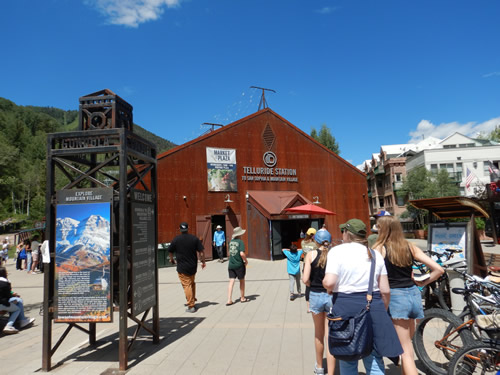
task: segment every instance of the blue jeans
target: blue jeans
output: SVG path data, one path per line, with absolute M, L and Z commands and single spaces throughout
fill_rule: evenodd
M 362 359 L 366 370 L 366 375 L 374 375 L 385 374 L 385 369 L 383 359 L 375 351 L 368 356 Z M 339 362 L 340 370 L 341 375 L 358 375 L 358 361 L 346 361 L 340 360 Z
M 25 252 L 27 253 L 27 271 L 31 271 L 32 261 L 32 252 L 30 251 Z
M 0 304 L 0 310 L 9 312 L 9 317 L 8 321 L 7 326 L 14 326 L 15 321 L 22 321 L 26 319 L 24 313 L 24 308 L 22 299 L 18 297 L 11 297 L 9 300 L 10 305 L 8 307 Z

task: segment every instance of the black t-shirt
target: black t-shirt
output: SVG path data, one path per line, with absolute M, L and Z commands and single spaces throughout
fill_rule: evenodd
M 320 293 L 324 292 L 325 294 L 327 291 L 323 286 L 323 279 L 325 275 L 325 270 L 326 266 L 325 264 L 325 268 L 321 268 L 318 264 L 320 256 L 322 251 L 328 251 L 324 250 L 317 249 L 317 254 L 315 258 L 311 263 L 310 286 L 310 290 L 314 292 Z
M 387 272 L 389 284 L 390 288 L 406 288 L 414 286 L 415 284 L 412 278 L 412 271 L 413 273 L 412 265 L 401 267 L 395 265 L 390 262 L 386 253 L 386 256 L 384 260 Z M 407 250 L 410 251 L 410 249 Z
M 169 252 L 176 252 L 177 272 L 188 275 L 194 275 L 197 271 L 197 260 L 198 262 L 197 252 L 202 252 L 204 248 L 200 240 L 194 235 L 188 233 L 184 233 L 175 237 L 172 241 L 169 247 Z

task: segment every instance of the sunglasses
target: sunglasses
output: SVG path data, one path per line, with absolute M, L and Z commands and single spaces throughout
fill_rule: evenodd
M 347 228 L 351 227 L 350 226 L 350 224 L 346 224 L 346 227 L 341 229 L 341 233 L 343 233 L 347 231 Z

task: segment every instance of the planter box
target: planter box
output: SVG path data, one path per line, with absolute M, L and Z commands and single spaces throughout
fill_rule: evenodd
M 414 230 L 414 234 L 416 239 L 427 239 L 428 231 L 426 230 L 420 229 L 422 230 Z

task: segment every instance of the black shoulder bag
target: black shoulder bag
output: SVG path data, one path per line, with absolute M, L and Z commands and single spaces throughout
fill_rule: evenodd
M 329 321 L 329 333 L 328 340 L 330 352 L 336 359 L 350 361 L 362 359 L 370 354 L 373 348 L 373 338 L 372 321 L 369 312 L 372 299 L 375 267 L 375 255 L 372 249 L 369 249 L 371 256 L 371 265 L 368 292 L 366 297 L 367 301 L 366 307 L 353 317 L 345 319 L 339 316 L 335 317 L 330 314 L 326 317 Z

